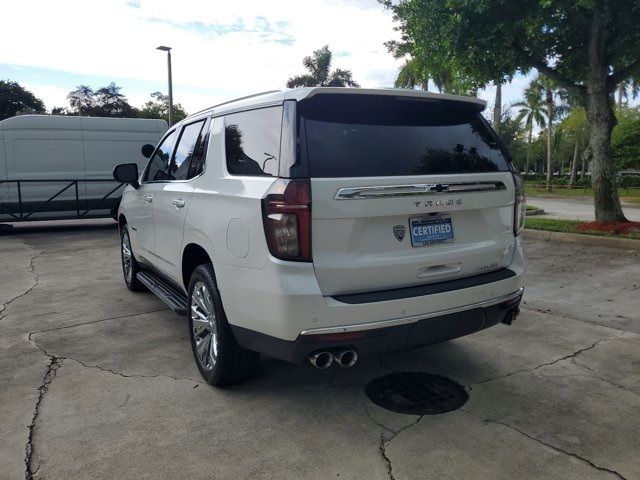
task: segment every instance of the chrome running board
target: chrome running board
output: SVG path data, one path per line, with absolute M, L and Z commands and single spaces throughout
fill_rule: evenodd
M 182 315 L 186 314 L 187 308 L 187 298 L 183 293 L 178 291 L 158 276 L 148 271 L 141 271 L 136 274 L 137 279 L 169 307 L 177 313 Z

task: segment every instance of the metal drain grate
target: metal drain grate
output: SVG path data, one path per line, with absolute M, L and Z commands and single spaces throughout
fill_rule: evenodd
M 420 415 L 435 415 L 445 413 L 459 408 L 466 403 L 468 396 L 464 388 L 454 381 L 442 376 L 416 372 L 399 372 L 376 378 L 365 387 L 365 393 L 372 402 L 381 407 L 397 413 Z

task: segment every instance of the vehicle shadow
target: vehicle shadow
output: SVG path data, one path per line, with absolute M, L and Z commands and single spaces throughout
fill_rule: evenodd
M 112 230 L 117 228 L 117 224 L 114 220 L 109 218 L 109 219 L 66 220 L 52 221 L 17 222 L 13 223 L 6 222 L 0 223 L 0 236 L 23 235 L 46 233 L 63 233 L 78 232 L 97 231 Z
M 478 361 L 474 350 L 458 340 L 422 347 L 410 350 L 371 356 L 360 358 L 353 367 L 345 368 L 335 365 L 323 370 L 317 369 L 307 362 L 298 365 L 263 356 L 260 370 L 254 378 L 228 389 L 239 393 L 246 392 L 255 393 L 261 391 L 268 392 L 281 391 L 316 390 L 355 387 L 364 387 L 374 379 L 395 372 L 416 371 L 446 376 L 462 384 L 471 384 L 486 371 L 487 365 Z

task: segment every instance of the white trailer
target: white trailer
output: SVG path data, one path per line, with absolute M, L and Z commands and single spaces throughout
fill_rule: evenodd
M 142 152 L 142 147 L 148 144 L 155 146 L 167 128 L 165 120 L 153 119 L 104 118 L 70 116 L 24 115 L 0 121 L 0 221 L 11 221 L 107 217 L 117 210 L 122 191 L 121 185 L 113 180 L 112 170 L 117 163 L 136 162 L 142 172 L 147 160 Z M 148 155 L 151 147 L 146 147 Z

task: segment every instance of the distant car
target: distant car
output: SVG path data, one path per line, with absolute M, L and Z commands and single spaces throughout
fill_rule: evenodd
M 166 131 L 167 125 L 164 120 L 40 115 L 23 115 L 0 121 L 0 221 L 40 220 L 75 217 L 84 212 L 83 217 L 106 217 L 116 213 L 122 189 L 114 191 L 112 195 L 102 201 L 102 197 L 117 186 L 112 177 L 113 168 L 117 163 L 134 162 L 142 168 L 147 161 L 142 152 L 143 147 L 150 144 L 151 151 Z
M 123 273 L 129 290 L 150 289 L 172 308 L 187 315 L 194 358 L 203 377 L 212 385 L 227 385 L 244 379 L 255 371 L 260 353 L 295 363 L 308 359 L 317 368 L 354 365 L 359 356 L 403 349 L 444 341 L 514 320 L 522 295 L 525 264 L 520 234 L 523 227 L 525 207 L 522 186 L 499 139 L 481 115 L 485 103 L 477 99 L 406 90 L 378 90 L 330 88 L 305 88 L 257 95 L 222 104 L 193 115 L 169 129 L 140 176 L 134 163 L 116 166 L 114 178 L 132 184 L 125 189 L 119 213 Z

